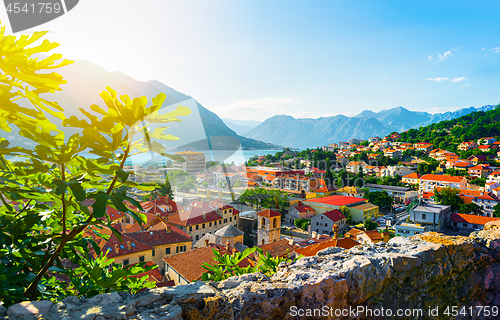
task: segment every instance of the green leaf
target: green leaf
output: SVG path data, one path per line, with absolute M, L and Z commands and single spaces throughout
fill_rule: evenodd
M 78 201 L 84 201 L 86 198 L 86 193 L 81 184 L 80 181 L 76 180 L 77 179 L 73 179 L 69 181 L 69 186 L 73 194 L 77 200 Z
M 120 169 L 116 171 L 116 175 L 120 180 L 122 182 L 126 182 L 130 173 L 126 171 L 121 168 Z
M 100 218 L 104 216 L 106 211 L 107 201 L 111 200 L 111 196 L 104 192 L 100 191 L 97 192 L 88 196 L 88 198 L 95 199 L 95 201 L 92 206 L 93 210 L 94 217 L 99 218 Z

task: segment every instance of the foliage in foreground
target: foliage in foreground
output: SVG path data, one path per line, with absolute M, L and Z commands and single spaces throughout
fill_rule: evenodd
M 19 133 L 25 140 L 34 144 L 34 148 L 9 147 L 9 141 L 0 137 L 0 288 L 0 300 L 6 307 L 21 300 L 56 299 L 69 294 L 87 296 L 127 287 L 132 290 L 151 285 L 129 277 L 149 269 L 137 267 L 120 267 L 106 260 L 93 240 L 84 236 L 85 232 L 94 232 L 95 236 L 107 239 L 109 234 L 101 230 L 108 227 L 121 241 L 121 234 L 111 226 L 106 211 L 107 206 L 129 214 L 140 223 L 145 222 L 145 216 L 139 212 L 142 208 L 138 202 L 115 189 L 129 187 L 151 192 L 155 187 L 142 186 L 128 180 L 129 173 L 123 169 L 128 157 L 148 150 L 176 159 L 165 153 L 164 147 L 155 140 L 176 140 L 174 136 L 164 134 L 164 123 L 181 121 L 177 116 L 187 116 L 192 111 L 179 105 L 175 110 L 159 115 L 158 111 L 167 97 L 163 94 L 156 95 L 149 107 L 146 97 L 131 98 L 126 95 L 119 96 L 110 88 L 100 94 L 106 109 L 94 104 L 88 109 L 80 109 L 85 119 L 74 117 L 66 118 L 63 107 L 47 99 L 66 82 L 61 75 L 49 71 L 73 63 L 67 60 L 57 63 L 63 56 L 54 54 L 40 60 L 32 56 L 48 52 L 59 45 L 45 40 L 37 46 L 30 46 L 44 36 L 46 32 L 36 32 L 31 36 L 4 36 L 4 26 L 0 31 L 0 130 Z M 97 155 L 98 159 L 88 159 L 80 154 L 84 151 Z M 61 125 L 77 133 L 68 136 L 60 129 Z M 94 200 L 91 210 L 82 203 L 89 198 Z M 88 249 L 91 244 L 98 258 L 94 259 Z M 59 281 L 60 277 L 72 279 L 70 284 Z M 75 269 L 64 267 L 69 264 L 81 266 Z M 19 106 L 18 100 L 29 102 Z M 151 124 L 157 126 L 152 131 Z
M 241 252 L 233 253 L 232 255 L 226 254 L 222 254 L 217 250 L 213 248 L 214 260 L 217 262 L 213 265 L 206 263 L 203 264 L 203 268 L 209 271 L 202 274 L 202 281 L 222 281 L 234 276 L 238 276 L 250 273 L 261 272 L 266 275 L 270 276 L 275 273 L 280 263 L 285 262 L 291 262 L 291 259 L 271 256 L 269 252 L 263 253 L 262 249 L 258 247 L 254 247 L 252 248 L 248 248 Z M 253 267 L 249 265 L 245 267 L 240 267 L 239 264 L 246 258 L 250 256 L 253 252 L 258 252 L 257 263 Z M 298 256 L 294 261 L 298 259 L 303 256 Z

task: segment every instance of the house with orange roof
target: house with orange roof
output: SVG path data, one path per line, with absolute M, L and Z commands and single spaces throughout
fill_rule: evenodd
M 485 183 L 485 192 L 488 193 L 492 193 L 494 189 L 500 186 L 500 183 L 496 181 L 490 181 Z
M 493 170 L 490 166 L 484 164 L 481 164 L 468 168 L 468 172 L 471 177 L 481 178 L 487 176 L 494 171 Z
M 477 144 L 480 145 L 490 145 L 496 142 L 497 140 L 493 137 L 484 137 L 478 140 L 477 139 Z
M 406 175 L 402 177 L 402 182 L 411 185 L 418 185 L 421 175 L 415 172 Z
M 427 154 L 432 150 L 433 146 L 431 143 L 419 142 L 421 143 L 416 143 L 413 145 L 415 150 L 417 151 L 421 151 L 426 153 Z
M 488 161 L 488 157 L 485 155 L 472 155 L 474 156 L 470 156 L 467 160 L 476 165 L 482 162 L 486 162 Z
M 452 213 L 451 218 L 451 223 L 452 227 L 459 229 L 464 229 L 467 231 L 483 230 L 486 223 L 493 221 L 499 221 L 500 218 L 488 217 L 466 214 Z
M 162 259 L 166 257 L 174 255 L 183 252 L 191 250 L 192 246 L 192 240 L 187 234 L 175 226 L 167 225 L 162 226 L 157 224 L 155 227 L 148 230 L 128 233 L 125 233 L 125 235 L 149 246 L 152 248 L 151 255 L 151 260 L 161 268 L 163 267 Z
M 398 159 L 400 159 L 402 155 L 402 154 L 401 150 L 397 149 L 393 147 L 389 147 L 389 148 L 384 149 L 384 156 L 391 158 Z
M 374 166 L 368 165 L 363 168 L 363 173 L 367 175 L 373 175 L 380 176 L 381 172 L 381 170 L 385 168 L 386 167 L 378 166 Z
M 294 244 L 293 240 L 289 239 L 282 239 L 282 240 L 272 243 L 256 246 L 263 250 L 263 254 L 267 255 L 267 253 L 276 258 L 276 257 L 294 259 L 296 256 L 295 250 L 299 248 L 298 244 Z
M 306 200 L 302 203 L 313 208 L 316 214 L 320 214 L 335 209 L 339 209 L 344 206 L 348 208 L 351 217 L 354 222 L 363 222 L 367 218 L 375 219 L 379 213 L 379 207 L 369 203 L 367 199 L 346 196 L 334 195 L 325 197 Z
M 215 256 L 213 250 L 217 251 L 221 254 L 226 254 L 230 255 L 238 251 L 235 247 L 213 244 L 209 244 L 206 246 L 185 252 L 169 257 L 164 257 L 164 274 L 166 279 L 175 281 L 175 285 L 189 284 L 202 279 L 201 278 L 203 273 L 208 272 L 202 265 L 206 263 L 213 265 L 217 263 L 214 259 Z M 250 261 L 246 258 L 237 265 L 243 268 L 251 265 Z
M 460 176 L 439 175 L 435 174 L 428 174 L 420 177 L 419 189 L 419 193 L 428 192 L 433 192 L 435 188 L 443 187 L 447 187 L 461 189 L 466 189 L 467 185 L 467 178 Z
M 160 216 L 166 216 L 174 214 L 179 211 L 179 207 L 176 202 L 175 202 L 167 196 L 161 196 L 149 201 L 142 202 L 141 207 L 143 208 L 143 212 L 153 214 Z
M 363 198 L 365 194 L 365 192 L 360 188 L 359 188 L 352 186 L 346 186 L 342 188 L 337 190 L 336 193 L 341 195 L 343 196 L 347 196 Z
M 465 151 L 476 148 L 478 147 L 478 143 L 477 145 L 474 141 L 469 141 L 471 142 L 463 142 L 456 148 L 461 151 Z
M 500 183 L 500 171 L 496 170 L 498 171 L 494 171 L 489 174 L 487 180 L 488 182 L 493 181 Z
M 376 230 L 361 230 L 356 228 L 352 228 L 352 229 L 348 231 L 345 235 L 345 236 L 355 240 L 360 243 L 364 244 L 377 243 L 383 241 L 383 235 L 379 232 Z
M 500 203 L 500 200 L 493 194 L 485 194 L 474 198 L 472 202 L 481 207 L 482 207 L 485 216 L 489 217 L 493 217 L 493 213 L 494 209 L 493 209 L 496 205 Z
M 168 222 L 178 227 L 192 238 L 193 241 L 197 241 L 207 233 L 214 233 L 218 230 L 228 225 L 232 225 L 238 228 L 239 211 L 230 206 L 215 200 L 211 202 L 194 202 L 192 203 L 182 211 L 168 217 Z
M 481 145 L 477 147 L 479 148 L 478 149 L 482 151 L 483 152 L 487 152 L 491 151 L 491 146 L 489 145 Z
M 449 169 L 462 170 L 466 170 L 474 165 L 468 161 L 463 160 L 460 160 L 456 161 L 446 162 L 446 168 Z
M 363 170 L 364 167 L 368 165 L 364 162 L 355 161 L 351 161 L 346 167 L 346 171 L 351 173 L 356 174 Z
M 315 213 L 314 209 L 306 205 L 300 205 L 302 206 L 298 206 L 290 208 L 287 215 L 286 214 L 286 219 L 289 223 L 293 224 L 296 219 L 309 219 L 314 216 Z
M 314 256 L 320 251 L 332 247 L 336 247 L 344 249 L 349 249 L 355 246 L 360 244 L 360 243 L 350 238 L 332 238 L 332 239 L 322 242 L 308 246 L 295 249 L 295 253 L 298 255 L 302 255 L 306 257 L 309 256 Z

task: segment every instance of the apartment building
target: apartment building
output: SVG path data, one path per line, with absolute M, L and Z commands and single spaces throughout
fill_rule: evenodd
M 174 161 L 173 166 L 174 170 L 181 170 L 186 172 L 190 174 L 197 174 L 206 170 L 206 159 L 204 154 L 202 153 L 191 151 L 185 151 L 181 152 L 178 152 L 174 155 L 181 156 L 186 161 L 182 162 Z
M 239 215 L 239 211 L 230 206 L 217 201 L 213 201 L 209 203 L 203 202 L 195 202 L 190 204 L 185 210 L 170 216 L 168 222 L 178 227 L 188 235 L 195 242 L 200 240 L 207 233 L 212 234 L 228 225 L 238 227 Z
M 461 189 L 466 189 L 467 185 L 467 178 L 459 176 L 440 175 L 434 174 L 428 174 L 420 177 L 419 192 L 421 194 L 424 192 L 433 192 L 437 187 L 442 188 L 447 187 Z

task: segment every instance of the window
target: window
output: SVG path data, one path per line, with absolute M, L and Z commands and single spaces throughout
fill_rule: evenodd
M 205 223 L 203 223 L 202 226 L 203 230 L 205 227 Z
M 132 247 L 136 247 L 136 245 L 133 241 L 131 244 Z
M 139 259 L 140 262 L 144 262 L 145 261 L 145 257 L 144 256 L 140 256 Z
M 152 251 L 152 255 L 154 258 L 155 254 L 155 249 L 153 249 Z
M 426 214 L 422 214 L 422 220 L 426 220 Z
M 192 232 L 192 226 L 190 226 L 189 229 L 190 232 Z
M 463 227 L 467 227 L 468 226 L 467 223 L 463 223 Z
M 169 247 L 167 248 L 165 248 L 165 254 L 170 254 L 171 252 L 171 248 Z
M 228 218 L 224 219 L 224 223 L 227 223 L 227 219 Z
M 199 230 L 199 225 L 196 225 L 196 230 Z
M 124 245 L 121 244 L 119 245 L 120 249 L 124 250 L 125 249 Z
M 179 253 L 180 248 L 178 245 L 176 248 L 176 253 Z
M 124 266 L 129 264 L 129 260 L 127 259 L 123 261 L 123 264 Z
M 212 225 L 211 221 L 210 223 L 209 221 L 209 227 L 213 226 Z
M 199 240 L 199 235 L 196 235 L 196 240 Z
M 321 219 L 323 219 L 323 216 L 321 216 Z
M 230 216 L 229 221 L 232 222 L 232 217 L 231 218 Z
M 325 222 L 325 228 L 329 227 L 328 226 L 327 222 L 326 224 Z
M 316 222 L 316 225 L 319 226 L 319 224 L 320 223 Z

